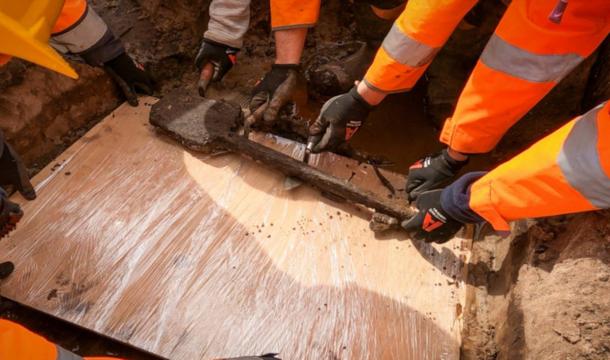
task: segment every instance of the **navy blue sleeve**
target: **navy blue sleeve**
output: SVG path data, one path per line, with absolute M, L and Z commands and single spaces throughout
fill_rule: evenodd
M 480 223 L 486 221 L 473 211 L 469 206 L 471 185 L 488 172 L 479 172 L 470 172 L 464 175 L 443 190 L 441 197 L 441 206 L 446 213 L 451 217 L 456 220 L 463 223 Z

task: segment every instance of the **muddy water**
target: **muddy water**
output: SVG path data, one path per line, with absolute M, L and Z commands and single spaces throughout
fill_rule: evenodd
M 441 149 L 442 145 L 438 142 L 438 133 L 433 124 L 426 116 L 423 101 L 423 95 L 421 91 L 390 95 L 371 113 L 361 128 L 351 140 L 351 145 L 356 149 L 372 155 L 381 156 L 392 161 L 394 165 L 386 168 L 392 171 L 406 174 L 410 165 L 421 157 Z M 226 89 L 213 89 L 209 91 L 208 97 L 231 101 L 239 104 L 243 107 L 247 106 L 248 100 L 247 94 Z M 306 105 L 299 107 L 298 116 L 311 123 L 318 115 L 323 103 L 310 99 Z
M 432 123 L 426 119 L 421 93 L 413 92 L 389 96 L 379 107 L 375 109 L 361 128 L 351 141 L 354 147 L 371 154 L 382 155 L 396 164 L 388 169 L 401 173 L 407 173 L 409 165 L 421 157 L 442 148 L 438 140 L 438 133 L 434 128 Z

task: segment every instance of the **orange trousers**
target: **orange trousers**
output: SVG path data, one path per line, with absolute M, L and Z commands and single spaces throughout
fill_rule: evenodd
M 496 168 L 472 184 L 469 204 L 471 209 L 490 223 L 496 230 L 503 231 L 509 230 L 508 221 L 525 218 L 542 217 L 610 208 L 610 101 L 578 117 L 544 138 L 514 158 Z
M 0 359 L 7 360 L 75 360 L 79 359 L 98 360 L 110 360 L 119 358 L 103 357 L 81 357 L 64 349 L 57 345 L 48 341 L 40 336 L 31 332 L 22 326 L 4 319 L 0 319 Z
M 278 30 L 294 28 L 313 27 L 316 23 L 318 19 L 320 11 L 320 0 L 270 0 L 271 22 L 272 30 Z
M 320 12 L 321 0 L 270 0 L 271 19 L 272 31 L 295 28 L 312 27 L 317 23 Z M 403 5 L 403 1 L 380 1 L 368 0 L 369 5 L 379 10 L 397 9 L 396 8 Z M 356 0 L 359 1 L 367 1 L 365 0 Z

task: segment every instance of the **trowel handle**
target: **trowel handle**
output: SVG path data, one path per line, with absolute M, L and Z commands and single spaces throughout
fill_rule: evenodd
M 213 77 L 215 70 L 215 66 L 210 61 L 203 66 L 201 71 L 200 76 L 198 83 L 198 92 L 201 97 L 205 97 L 205 93 Z
M 401 220 L 410 219 L 415 213 L 413 209 L 388 200 L 369 191 L 358 187 L 347 181 L 333 176 L 284 154 L 247 139 L 234 133 L 230 133 L 218 138 L 224 147 L 230 150 L 250 157 L 280 171 L 286 175 L 297 178 L 323 191 L 337 196 L 354 203 L 360 204 Z

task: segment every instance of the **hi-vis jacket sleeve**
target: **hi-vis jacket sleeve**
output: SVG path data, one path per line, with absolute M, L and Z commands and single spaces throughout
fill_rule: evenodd
M 271 24 L 274 31 L 278 30 L 294 28 L 313 27 L 317 22 L 320 11 L 320 0 L 270 0 L 271 14 Z
M 65 0 L 64 5 L 53 29 L 50 44 L 60 52 L 78 55 L 91 65 L 100 66 L 106 62 L 115 58 L 126 51 L 118 38 L 116 38 L 106 24 L 92 8 L 87 4 L 86 0 Z
M 476 4 L 477 0 L 409 0 L 403 12 L 395 22 L 385 38 L 363 80 L 369 87 L 385 93 L 392 93 L 406 91 L 412 88 L 424 72 L 466 13 Z
M 121 360 L 117 358 L 105 357 L 81 357 L 59 346 L 32 332 L 20 325 L 4 319 L 0 319 L 0 359 L 13 360 L 114 360 Z
M 491 151 L 507 131 L 529 111 L 575 67 L 593 52 L 610 32 L 610 0 L 569 1 L 560 23 L 550 21 L 549 16 L 557 4 L 558 0 L 513 0 L 487 44 L 467 82 L 458 100 L 454 113 L 445 123 L 440 140 L 453 149 L 465 153 L 485 153 Z
M 503 231 L 509 230 L 508 222 L 517 219 L 542 217 L 610 208 L 610 102 L 606 102 L 567 124 L 538 142 L 518 156 L 499 166 L 472 184 L 469 205 L 472 210 L 490 223 L 496 230 Z

